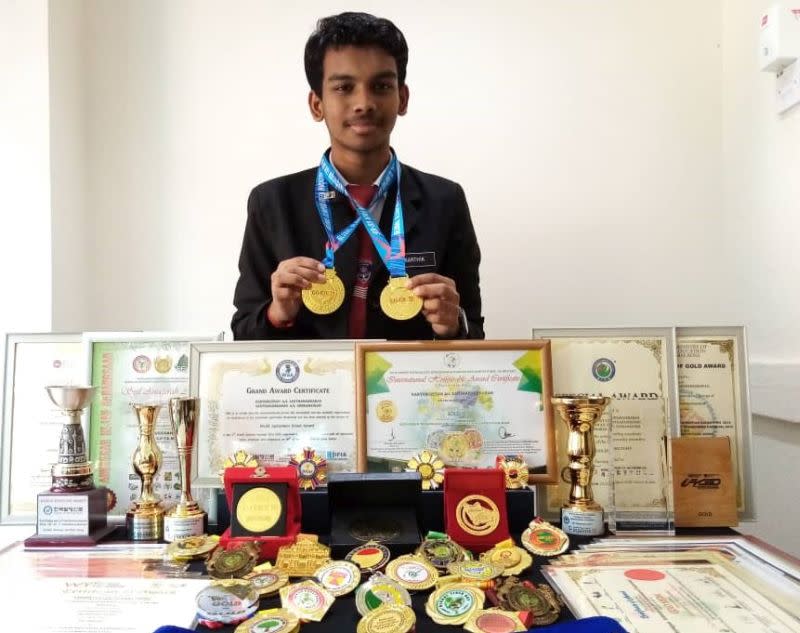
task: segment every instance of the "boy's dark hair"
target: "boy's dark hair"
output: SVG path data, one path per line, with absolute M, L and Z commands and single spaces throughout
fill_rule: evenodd
M 346 12 L 336 15 L 322 18 L 318 21 L 316 29 L 309 38 L 306 44 L 304 56 L 305 71 L 309 85 L 318 96 L 322 95 L 323 62 L 326 51 L 330 48 L 337 48 L 345 46 L 357 46 L 362 47 L 375 46 L 380 47 L 396 60 L 399 86 L 404 84 L 408 59 L 408 48 L 402 32 L 389 20 L 365 13 L 355 12 Z

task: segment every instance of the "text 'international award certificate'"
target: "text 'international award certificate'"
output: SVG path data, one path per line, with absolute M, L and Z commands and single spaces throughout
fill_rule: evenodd
M 682 329 L 678 329 L 677 350 L 681 436 L 692 437 L 730 437 L 731 458 L 737 485 L 737 506 L 740 512 L 745 511 L 749 473 L 749 422 L 743 409 L 747 408 L 741 378 L 741 328 L 735 328 L 738 332 L 724 335 L 698 334 L 682 334 Z M 698 328 L 686 328 L 686 332 L 692 332 Z
M 139 498 L 141 481 L 132 468 L 131 459 L 137 445 L 139 434 L 138 420 L 132 404 L 161 404 L 155 430 L 156 442 L 162 453 L 162 464 L 154 480 L 154 490 L 168 508 L 180 499 L 180 474 L 176 445 L 170 422 L 168 402 L 170 398 L 188 394 L 189 385 L 189 341 L 151 340 L 97 341 L 91 342 L 91 377 L 96 389 L 91 408 L 90 425 L 90 459 L 96 463 L 94 476 L 96 485 L 109 487 L 118 496 L 118 504 L 110 514 L 119 516 L 125 514 L 131 501 Z
M 363 391 L 366 443 L 366 466 L 368 470 L 382 471 L 403 469 L 410 458 L 424 449 L 435 451 L 448 467 L 494 467 L 498 455 L 522 455 L 532 475 L 531 481 L 544 481 L 555 475 L 549 377 L 549 346 L 544 342 L 535 342 L 540 348 L 527 348 L 509 341 L 507 350 L 498 343 L 490 341 L 475 349 L 461 349 L 434 344 L 428 350 L 397 343 L 359 345 L 359 354 L 363 354 Z
M 356 471 L 355 400 L 353 343 L 345 341 L 281 342 L 265 342 L 254 343 L 198 344 L 192 347 L 192 394 L 201 397 L 201 415 L 197 433 L 197 456 L 194 483 L 200 486 L 219 486 L 221 473 L 226 459 L 240 450 L 250 454 L 263 466 L 286 465 L 292 457 L 310 448 L 327 461 L 329 471 Z
M 35 523 L 37 494 L 47 490 L 52 486 L 51 466 L 58 461 L 59 440 L 62 426 L 66 419 L 59 408 L 52 403 L 45 389 L 48 385 L 82 384 L 83 371 L 80 334 L 39 334 L 23 335 L 9 334 L 7 339 L 6 412 L 3 442 L 2 499 L 1 523 Z
M 675 399 L 671 393 L 675 390 L 673 340 L 669 335 L 629 335 L 621 332 L 594 336 L 591 331 L 534 330 L 534 336 L 552 339 L 554 393 L 611 397 L 612 401 L 595 432 L 596 452 L 592 485 L 595 500 L 608 511 L 615 510 L 619 528 L 648 527 L 651 521 L 661 524 L 667 514 L 671 501 L 666 440 L 671 434 L 671 412 Z M 568 499 L 569 485 L 563 481 L 558 486 L 547 489 L 547 507 L 550 512 L 557 512 Z M 557 456 L 560 470 L 568 465 L 566 448 L 567 434 L 566 424 L 556 423 Z M 609 461 L 613 459 L 613 472 Z

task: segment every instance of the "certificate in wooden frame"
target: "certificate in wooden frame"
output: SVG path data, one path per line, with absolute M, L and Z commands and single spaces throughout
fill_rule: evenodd
M 328 472 L 355 471 L 357 462 L 356 443 L 354 340 L 311 340 L 283 341 L 275 340 L 192 344 L 190 353 L 191 395 L 202 399 L 192 470 L 192 485 L 201 488 L 221 487 L 220 473 L 226 459 L 235 456 L 238 451 L 253 458 L 261 466 L 287 465 L 290 458 L 308 447 L 327 462 Z
M 51 485 L 50 466 L 57 461 L 60 434 L 64 417 L 48 398 L 45 387 L 51 384 L 79 384 L 83 375 L 81 333 L 10 333 L 6 335 L 4 404 L 2 424 L 0 460 L 0 524 L 36 524 L 36 494 L 46 491 Z M 83 424 L 86 433 L 86 419 Z
M 749 393 L 748 358 L 744 326 L 705 327 L 677 327 L 676 334 L 679 401 L 679 415 L 681 426 L 681 436 L 728 436 L 731 440 L 734 475 L 737 481 L 737 503 L 739 519 L 755 519 L 755 502 L 753 492 L 752 426 Z
M 677 409 L 678 398 L 675 353 L 675 329 L 670 327 L 654 327 L 622 328 L 533 328 L 532 337 L 549 339 L 552 343 L 554 389 L 561 394 L 609 396 L 613 399 L 596 430 L 595 439 L 597 446 L 592 483 L 595 499 L 605 508 L 611 531 L 643 530 L 651 532 L 674 532 L 673 499 L 668 438 L 679 436 Z M 549 518 L 556 518 L 562 505 L 567 499 L 569 487 L 563 479 L 557 488 L 542 490 L 539 513 Z M 561 424 L 556 427 L 559 470 L 567 465 L 566 450 L 566 428 Z
M 447 466 L 470 467 L 494 467 L 497 455 L 523 454 L 529 465 L 529 483 L 554 483 L 557 477 L 553 422 L 550 343 L 542 340 L 460 341 L 425 342 L 366 342 L 357 344 L 356 358 L 359 471 L 402 471 L 407 461 L 427 448 L 439 455 Z
M 87 381 L 97 388 L 89 410 L 88 436 L 89 458 L 95 465 L 94 479 L 96 486 L 107 486 L 117 497 L 117 504 L 109 514 L 109 521 L 120 523 L 132 501 L 140 496 L 141 481 L 132 468 L 131 459 L 138 440 L 138 424 L 132 404 L 162 404 L 156 424 L 155 437 L 162 454 L 161 466 L 154 480 L 154 489 L 166 508 L 180 500 L 180 472 L 167 404 L 170 397 L 185 395 L 189 392 L 189 344 L 195 341 L 220 340 L 224 334 L 209 332 L 84 332 Z

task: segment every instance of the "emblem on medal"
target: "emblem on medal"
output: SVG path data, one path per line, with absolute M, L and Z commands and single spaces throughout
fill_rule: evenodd
M 396 320 L 407 320 L 413 318 L 421 311 L 423 302 L 421 298 L 417 296 L 410 290 L 406 288 L 406 284 L 409 278 L 408 276 L 390 277 L 388 284 L 381 293 L 380 298 L 380 304 L 383 311 L 387 316 Z
M 341 280 L 338 276 L 334 268 L 327 268 L 325 271 L 326 282 L 322 283 L 312 283 L 310 287 L 306 288 L 301 291 L 301 295 L 303 303 L 311 312 L 321 315 L 325 315 L 333 313 L 343 304 L 345 296 L 345 291 L 344 286 Z

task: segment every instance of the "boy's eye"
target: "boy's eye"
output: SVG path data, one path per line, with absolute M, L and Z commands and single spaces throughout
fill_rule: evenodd
M 349 84 L 335 84 L 332 89 L 336 92 L 347 92 L 351 90 L 352 86 Z

